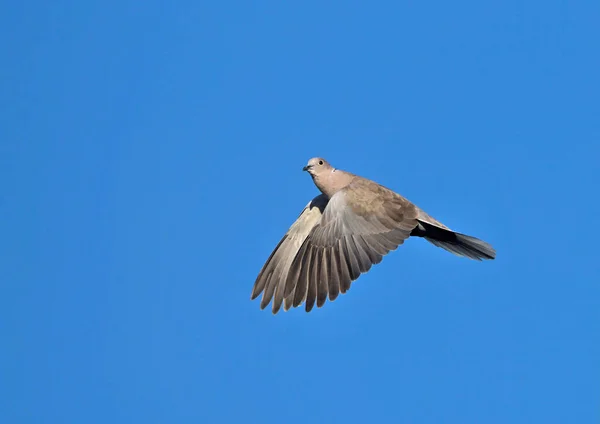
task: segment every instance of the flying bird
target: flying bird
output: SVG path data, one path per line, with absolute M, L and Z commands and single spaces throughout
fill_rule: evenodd
M 283 307 L 285 311 L 304 304 L 306 312 L 310 312 L 316 304 L 320 309 L 328 299 L 332 301 L 349 290 L 351 283 L 370 270 L 372 265 L 380 263 L 383 257 L 403 244 L 408 237 L 421 237 L 429 242 L 454 254 L 476 260 L 495 260 L 496 252 L 491 245 L 474 237 L 455 232 L 397 193 L 369 179 L 335 168 L 324 159 L 316 157 L 309 160 L 303 170 L 308 172 L 321 193 L 309 202 L 275 248 L 259 273 L 252 290 L 251 299 L 255 299 L 262 293 L 260 308 L 265 309 L 272 299 L 272 311 L 274 315 Z

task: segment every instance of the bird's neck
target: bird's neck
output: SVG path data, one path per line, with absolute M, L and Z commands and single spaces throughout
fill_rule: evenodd
M 344 171 L 333 169 L 329 172 L 323 173 L 317 175 L 313 175 L 313 181 L 319 190 L 324 194 L 330 198 L 336 193 L 347 186 L 352 180 L 353 175 Z

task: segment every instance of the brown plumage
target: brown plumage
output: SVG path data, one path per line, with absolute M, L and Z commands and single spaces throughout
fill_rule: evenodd
M 334 168 L 324 158 L 312 158 L 304 168 L 310 175 L 321 193 L 309 202 L 281 240 L 265 263 L 255 282 L 251 296 L 253 300 L 263 293 L 260 305 L 262 310 L 272 301 L 272 311 L 275 315 L 283 305 L 285 311 L 305 303 L 305 309 L 308 313 L 315 305 L 322 308 L 328 297 L 331 302 L 349 289 L 352 283 L 390 252 L 396 249 L 410 236 L 422 237 L 433 244 L 457 255 L 477 260 L 494 259 L 496 254 L 492 246 L 476 238 L 455 232 L 430 216 L 402 196 L 371 180 Z

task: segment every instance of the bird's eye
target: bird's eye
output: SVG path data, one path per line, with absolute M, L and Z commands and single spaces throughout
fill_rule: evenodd
M 319 162 L 319 165 L 323 165 L 323 161 L 321 159 Z

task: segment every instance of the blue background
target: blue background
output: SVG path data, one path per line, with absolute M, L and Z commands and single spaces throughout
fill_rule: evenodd
M 231 2 L 38 1 L 4 2 L 0 11 L 0 194 L 0 336 L 0 423 L 335 423 L 390 422 L 437 423 L 586 423 L 600 420 L 600 265 L 598 261 L 600 157 L 600 2 L 541 1 Z M 282 235 L 317 190 L 301 168 L 312 156 L 324 156 L 336 166 L 373 179 L 401 193 L 452 228 L 487 240 L 498 249 L 497 261 L 479 263 L 454 256 L 421 240 L 411 240 L 354 283 L 349 293 L 307 315 L 301 308 L 274 316 L 249 299 L 255 276 Z

